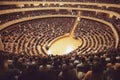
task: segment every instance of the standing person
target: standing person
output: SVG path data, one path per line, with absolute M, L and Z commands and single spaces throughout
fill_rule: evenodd
M 39 75 L 41 80 L 51 80 L 51 78 L 50 74 L 49 74 L 52 66 L 49 64 L 48 63 L 48 59 L 44 57 L 42 60 L 42 65 L 40 65 L 39 69 L 40 75 Z
M 84 80 L 104 80 L 103 75 L 103 69 L 102 64 L 101 64 L 98 62 L 94 62 L 92 66 L 92 69 L 86 73 L 83 79 Z
M 71 63 L 70 62 L 68 58 L 66 61 L 65 59 L 65 64 L 63 64 L 62 69 L 62 73 L 61 71 L 59 75 L 60 79 L 61 80 L 78 80 L 77 75 L 77 73 L 75 69 Z
M 8 60 L 3 58 L 3 57 L 4 56 L 0 55 L 0 80 L 16 80 L 16 75 L 17 77 L 19 75 L 19 71 L 16 69 L 12 68 L 10 69 L 9 67 Z

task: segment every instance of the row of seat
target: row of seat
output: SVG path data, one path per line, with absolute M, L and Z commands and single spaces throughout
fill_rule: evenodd
M 48 18 L 50 19 L 45 19 L 41 20 L 41 19 L 31 21 L 31 23 L 29 22 L 28 24 L 27 22 L 20 24 L 19 23 L 16 25 L 11 27 L 14 28 L 15 34 L 17 34 L 18 35 L 17 38 L 14 34 L 10 33 L 14 36 L 9 36 L 11 37 L 16 37 L 13 41 L 13 39 L 8 41 L 5 41 L 12 38 L 8 38 L 4 37 L 9 35 L 9 31 L 10 29 L 4 31 L 2 32 L 7 34 L 6 35 L 4 34 L 1 35 L 4 36 L 2 39 L 5 46 L 6 47 L 5 50 L 9 52 L 13 52 L 18 54 L 19 53 L 26 53 L 28 55 L 35 55 L 42 54 L 43 52 L 41 48 L 46 42 L 46 46 L 54 39 L 57 37 L 58 37 L 65 34 L 66 33 L 70 31 L 70 28 L 72 24 L 71 22 L 75 19 L 73 18 L 69 18 L 72 20 L 68 21 L 70 20 L 66 18 L 62 18 L 60 21 L 56 21 L 60 19 L 61 18 Z M 9 49 L 10 50 L 6 50 L 9 48 L 8 47 L 6 43 L 12 43 L 12 44 Z M 66 26 L 66 24 L 68 29 L 64 29 L 64 26 Z M 26 26 L 28 28 L 26 28 L 22 26 Z M 16 27 L 21 26 L 18 28 Z M 62 23 L 61 24 L 61 25 L 58 24 Z M 22 33 L 20 32 L 23 31 Z M 8 42 L 11 41 L 13 42 Z
M 12 25 L 0 32 L 2 37 L 1 37 L 3 42 L 5 51 L 18 54 L 19 53 L 23 53 L 27 55 L 46 55 L 46 53 L 49 48 L 48 44 L 56 38 L 67 33 L 69 33 L 72 28 L 75 18 L 69 18 L 71 17 L 66 18 L 62 17 L 64 18 L 48 18 L 28 21 L 19 23 Z M 89 20 L 85 19 L 82 19 L 78 25 L 78 26 L 75 31 L 75 35 L 81 39 L 82 43 L 75 51 L 76 52 L 79 54 L 80 53 L 90 53 L 101 52 L 105 51 L 109 49 L 115 48 L 115 43 L 116 45 L 115 39 L 116 39 L 114 35 L 113 30 L 109 27 L 103 24 L 96 21 Z M 52 14 L 52 15 L 57 14 L 67 14 L 76 15 L 79 10 L 77 11 L 78 10 L 58 9 L 53 9 L 51 10 L 47 9 L 45 10 L 40 10 L 20 11 L 13 13 L 4 14 L 0 15 L 0 24 L 3 25 L 8 22 L 11 21 L 28 17 L 40 16 Z M 99 7 L 95 7 L 91 5 L 90 6 L 86 5 L 88 6 L 82 6 L 84 10 L 86 8 L 91 9 L 91 11 L 83 10 L 79 12 L 81 12 L 80 16 L 87 16 L 96 18 L 104 20 L 109 22 L 112 24 L 117 21 L 117 22 L 115 25 L 115 27 L 119 28 L 119 23 L 120 19 L 114 15 L 111 16 L 111 13 L 104 13 L 105 10 L 109 10 L 109 8 Z M 77 5 L 77 7 L 78 9 L 78 6 L 82 9 L 79 5 L 76 4 L 76 5 L 72 5 L 72 7 Z M 113 9 L 111 10 L 114 12 L 119 12 L 119 10 L 117 11 Z M 97 10 L 103 10 L 103 12 L 97 12 Z M 13 11 L 15 7 L 11 7 L 11 11 L 13 8 Z M 96 9 L 96 11 L 92 11 L 92 9 Z M 37 6 L 33 6 L 31 9 L 36 7 Z M 67 5 L 67 7 L 70 7 L 70 5 Z M 66 5 L 62 6 L 64 7 L 65 6 L 66 8 Z M 17 8 L 20 9 L 22 10 L 22 8 Z M 9 8 L 8 11 L 10 10 Z
M 35 27 L 34 28 L 35 25 L 33 24 L 36 24 L 41 20 L 33 20 L 33 22 L 31 24 L 26 22 L 27 23 L 22 24 L 22 26 L 24 26 L 28 27 L 27 30 L 24 31 L 24 27 L 20 27 L 21 29 L 23 28 L 23 33 L 20 34 L 20 31 L 18 34 L 16 30 L 16 33 L 19 35 L 14 39 L 15 40 L 11 42 L 7 41 L 8 42 L 4 41 L 5 37 L 3 39 L 5 47 L 6 46 L 5 50 L 9 49 L 8 46 L 8 45 L 12 45 L 10 46 L 10 50 L 7 51 L 13 53 L 13 52 L 18 54 L 19 53 L 23 53 L 29 55 L 37 55 L 41 54 L 46 55 L 46 53 L 44 53 L 44 48 L 45 48 L 47 52 L 48 47 L 49 48 L 48 44 L 53 40 L 58 37 L 67 33 L 67 31 L 61 28 L 65 28 L 66 26 L 62 25 L 64 26 L 60 27 L 61 25 L 54 27 L 59 27 L 60 31 L 55 31 L 55 32 L 50 29 L 48 29 L 48 25 L 46 26 L 45 30 L 37 30 L 37 26 Z M 112 30 L 110 30 L 107 26 L 103 25 L 97 26 L 101 23 L 96 23 L 93 21 L 82 19 L 80 23 L 79 23 L 77 28 L 75 32 L 75 33 L 79 35 L 76 37 L 79 37 L 81 39 L 82 43 L 76 51 L 76 52 L 81 53 L 92 53 L 99 52 L 110 49 L 115 47 L 115 41 L 114 36 L 112 32 Z M 68 33 L 69 32 L 72 24 L 74 19 L 75 18 L 71 18 L 70 17 L 69 22 L 72 22 L 71 25 L 67 26 L 69 29 Z M 59 22 L 67 22 L 68 24 L 68 21 L 64 21 L 64 20 L 58 18 L 59 20 Z M 15 31 L 17 26 L 18 25 L 21 25 L 19 22 L 16 26 L 12 27 L 14 28 Z M 33 30 L 30 28 L 28 28 L 32 26 L 34 26 Z M 40 28 L 44 28 L 42 26 L 42 24 Z M 49 27 L 53 29 L 52 25 L 51 27 Z M 51 20 L 51 18 L 47 20 Z M 47 24 L 47 22 L 43 24 Z M 43 22 L 45 22 L 44 19 Z M 36 21 L 38 22 L 36 23 L 35 21 Z M 80 24 L 83 23 L 83 25 Z M 36 34 L 38 35 L 33 35 Z M 54 19 L 53 21 L 55 21 Z M 109 29 L 109 31 L 107 30 Z M 18 30 L 19 32 L 19 29 Z M 6 44 L 7 43 L 9 44 Z

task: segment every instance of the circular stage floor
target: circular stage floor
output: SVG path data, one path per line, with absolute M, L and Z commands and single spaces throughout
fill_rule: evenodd
M 49 54 L 58 55 L 63 55 L 67 54 L 72 51 L 76 49 L 81 45 L 82 45 L 82 40 L 80 39 L 76 39 L 71 36 L 65 36 L 54 40 L 51 44 L 49 48 L 47 53 Z

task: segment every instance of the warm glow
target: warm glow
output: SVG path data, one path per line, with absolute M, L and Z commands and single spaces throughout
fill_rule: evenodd
M 66 49 L 65 53 L 68 53 L 74 50 L 72 49 L 75 47 L 70 46 L 69 45 Z
M 65 38 L 61 38 L 52 43 L 52 44 L 47 53 L 49 54 L 58 55 L 62 55 L 67 54 L 72 51 L 78 48 L 78 46 L 80 46 L 82 44 L 81 39 L 75 39 L 72 37 L 63 37 Z

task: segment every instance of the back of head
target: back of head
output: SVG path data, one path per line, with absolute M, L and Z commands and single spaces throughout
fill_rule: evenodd
M 101 74 L 103 71 L 103 67 L 101 63 L 97 62 L 95 62 L 94 64 L 93 62 L 92 69 L 93 74 Z
M 6 61 L 1 51 L 0 54 L 0 70 L 3 70 L 5 66 L 4 65 L 5 61 Z
M 43 57 L 42 60 L 42 65 L 46 66 L 48 62 L 48 59 L 45 57 Z

